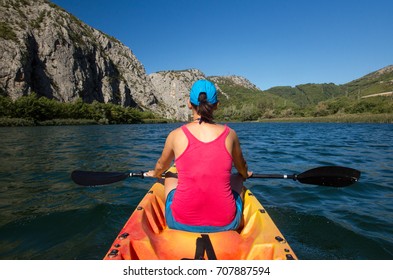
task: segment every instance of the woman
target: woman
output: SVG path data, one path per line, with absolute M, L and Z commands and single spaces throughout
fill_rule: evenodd
M 157 162 L 154 170 L 148 172 L 147 176 L 160 178 L 162 173 L 166 171 L 174 159 L 178 173 L 178 179 L 169 176 L 165 179 L 166 217 L 168 227 L 176 229 L 197 232 L 213 232 L 236 229 L 240 226 L 242 214 L 242 197 L 243 181 L 253 173 L 248 172 L 247 165 L 244 159 L 238 138 L 234 130 L 225 125 L 216 124 L 213 120 L 213 112 L 217 107 L 218 102 L 215 85 L 206 80 L 198 80 L 191 88 L 188 106 L 193 112 L 193 121 L 174 130 L 167 137 L 162 154 Z M 233 163 L 239 174 L 230 175 Z

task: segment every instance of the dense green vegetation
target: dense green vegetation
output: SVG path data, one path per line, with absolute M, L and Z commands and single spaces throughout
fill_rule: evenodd
M 9 97 L 0 96 L 0 126 L 46 125 L 75 124 L 110 124 L 141 123 L 150 119 L 155 119 L 154 113 L 149 112 L 143 112 L 134 108 L 125 108 L 118 105 L 95 102 L 88 104 L 79 99 L 71 103 L 62 103 L 55 100 L 43 97 L 39 97 L 35 94 L 31 94 L 20 98 L 13 102 Z
M 342 117 L 346 115 L 363 114 L 393 114 L 393 96 L 383 97 L 375 97 L 360 99 L 351 99 L 347 97 L 341 97 L 319 102 L 315 105 L 309 105 L 305 106 L 293 105 L 289 102 L 283 104 L 279 100 L 275 102 L 269 99 L 263 97 L 263 93 L 248 95 L 243 102 L 238 102 L 233 99 L 220 99 L 224 101 L 217 111 L 216 118 L 220 120 L 228 121 L 232 120 L 241 121 L 271 120 L 281 118 L 298 118 L 303 117 L 307 118 L 332 116 L 336 115 Z M 254 100 L 247 100 L 253 96 Z
M 343 90 L 338 86 L 334 84 L 330 83 L 331 84 L 309 84 L 299 85 L 295 87 L 274 87 L 266 91 L 266 93 L 270 93 L 284 98 L 289 100 L 301 107 L 304 107 L 308 105 L 314 105 L 320 102 L 330 98 L 334 98 L 343 95 Z
M 314 123 L 318 122 L 329 123 L 393 123 L 393 114 L 371 114 L 365 113 L 363 114 L 339 114 L 320 117 L 303 117 L 281 118 L 265 119 L 261 119 L 260 122 L 291 122 Z
M 233 85 L 226 83 L 224 84 L 219 84 L 220 89 L 228 95 L 228 97 L 219 92 L 219 100 L 220 104 L 215 116 L 217 119 L 227 121 L 251 121 L 256 120 L 262 117 L 269 117 L 274 108 L 283 112 L 287 108 L 292 107 L 296 107 L 296 104 L 281 97 L 277 96 L 257 90 L 248 89 L 237 85 Z
M 385 68 L 381 70 L 371 73 L 361 78 L 341 86 L 349 97 L 357 98 L 368 95 L 378 93 L 393 91 L 393 69 L 388 70 L 384 70 Z
M 232 88 L 228 86 L 221 87 L 229 97 L 219 94 L 220 104 L 215 116 L 218 121 L 267 121 L 342 122 L 378 122 L 393 123 L 393 96 L 384 96 L 365 98 L 352 98 L 344 95 L 340 97 L 327 99 L 319 102 L 315 105 L 310 105 L 301 106 L 287 99 L 257 90 L 251 90 L 236 86 Z M 99 124 L 123 124 L 167 121 L 158 118 L 151 112 L 146 112 L 133 108 L 125 108 L 118 105 L 95 102 L 88 104 L 79 99 L 71 103 L 63 103 L 43 97 L 38 97 L 35 93 L 13 101 L 8 97 L 0 96 L 0 126 L 64 125 Z

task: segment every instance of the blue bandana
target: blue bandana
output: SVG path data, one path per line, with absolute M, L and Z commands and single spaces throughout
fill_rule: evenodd
M 200 102 L 198 100 L 200 93 L 204 92 L 207 96 L 207 102 L 211 104 L 215 104 L 218 102 L 217 97 L 217 93 L 214 84 L 209 81 L 205 80 L 197 80 L 193 85 L 190 92 L 190 102 L 193 104 L 198 106 Z

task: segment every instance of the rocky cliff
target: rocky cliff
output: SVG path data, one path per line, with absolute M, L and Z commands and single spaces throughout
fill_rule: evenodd
M 14 99 L 34 91 L 40 96 L 44 96 L 66 102 L 81 98 L 88 103 L 97 100 L 101 102 L 110 102 L 127 106 L 152 107 L 157 103 L 153 88 L 145 72 L 144 68 L 134 55 L 131 50 L 115 39 L 97 30 L 90 27 L 60 8 L 46 0 L 1 0 L 0 52 L 1 65 L 0 74 L 0 92 L 5 92 Z
M 187 105 L 188 94 L 193 83 L 199 79 L 206 79 L 205 75 L 200 71 L 195 69 L 190 70 L 176 71 L 163 71 L 155 73 L 149 75 L 151 81 L 157 93 L 158 102 L 166 108 L 163 111 L 166 118 L 172 119 L 187 120 L 191 114 L 191 112 Z

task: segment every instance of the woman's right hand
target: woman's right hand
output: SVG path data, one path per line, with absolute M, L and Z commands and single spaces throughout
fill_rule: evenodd
M 156 177 L 156 174 L 154 170 L 150 170 L 143 175 L 146 177 Z

